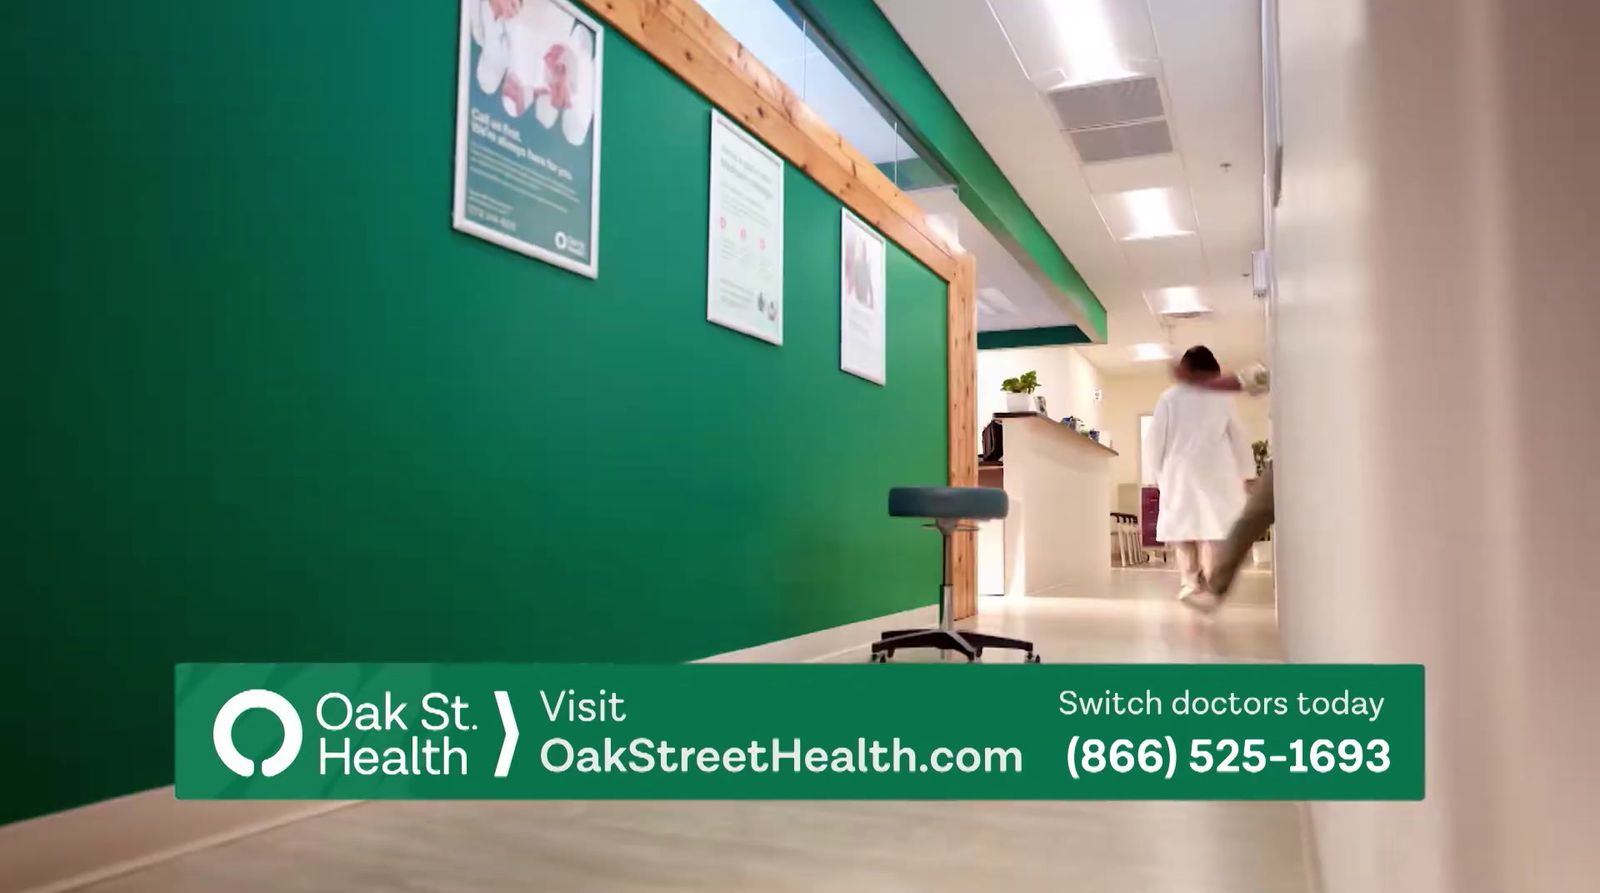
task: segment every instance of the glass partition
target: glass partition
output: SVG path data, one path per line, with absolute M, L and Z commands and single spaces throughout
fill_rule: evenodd
M 911 131 L 853 68 L 821 31 L 788 0 L 698 0 L 728 32 L 760 60 L 832 128 L 874 164 L 900 188 L 907 191 L 954 184 L 953 178 L 922 148 Z

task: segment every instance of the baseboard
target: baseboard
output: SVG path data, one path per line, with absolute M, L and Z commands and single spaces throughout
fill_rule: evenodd
M 172 787 L 168 786 L 116 798 L 0 827 L 0 893 L 55 893 L 75 889 L 182 855 L 350 805 L 346 802 L 182 801 L 175 799 Z
M 938 605 L 928 605 L 917 608 L 830 628 L 807 634 L 704 658 L 696 662 L 713 663 L 804 663 L 821 661 L 864 646 L 877 638 L 880 632 L 886 629 L 932 627 L 938 624 Z
M 348 806 L 353 802 L 176 801 L 171 785 L 15 823 L 0 827 L 0 893 L 63 893 L 180 856 Z M 883 630 L 938 625 L 938 607 L 930 605 L 704 658 L 708 663 L 814 663 L 865 646 Z

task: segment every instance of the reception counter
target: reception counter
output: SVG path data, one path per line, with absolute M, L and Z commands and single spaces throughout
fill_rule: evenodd
M 1003 454 L 1000 463 L 979 465 L 979 484 L 1004 488 L 1011 506 L 1007 519 L 983 524 L 978 535 L 978 592 L 1011 596 L 1073 594 L 1081 587 L 1095 589 L 1107 583 L 1111 566 L 1110 535 L 1110 459 L 1118 453 L 1059 423 L 1040 416 L 1002 416 Z

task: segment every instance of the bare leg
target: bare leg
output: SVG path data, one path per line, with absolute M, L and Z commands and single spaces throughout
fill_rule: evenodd
M 1168 544 L 1174 555 L 1181 579 L 1180 594 L 1200 588 L 1201 584 L 1200 544 L 1195 541 L 1180 541 Z
M 1211 591 L 1219 595 L 1227 593 L 1238 570 L 1251 548 L 1274 523 L 1273 467 L 1269 463 L 1251 494 L 1244 509 L 1234 524 L 1227 539 L 1220 542 L 1214 565 L 1206 571 L 1206 582 Z

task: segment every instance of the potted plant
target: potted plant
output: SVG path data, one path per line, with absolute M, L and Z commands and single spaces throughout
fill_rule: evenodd
M 1271 532 L 1270 527 L 1251 548 L 1252 563 L 1258 567 L 1270 567 L 1273 562 L 1273 549 L 1271 541 Z M 1267 465 L 1270 461 L 1270 446 L 1268 440 L 1260 440 L 1251 444 L 1258 477 L 1258 481 L 1265 472 Z
M 1002 382 L 1001 388 L 1006 394 L 1006 412 L 1034 412 L 1032 395 L 1039 386 L 1036 371 L 1031 370 L 1018 377 L 1009 378 Z

